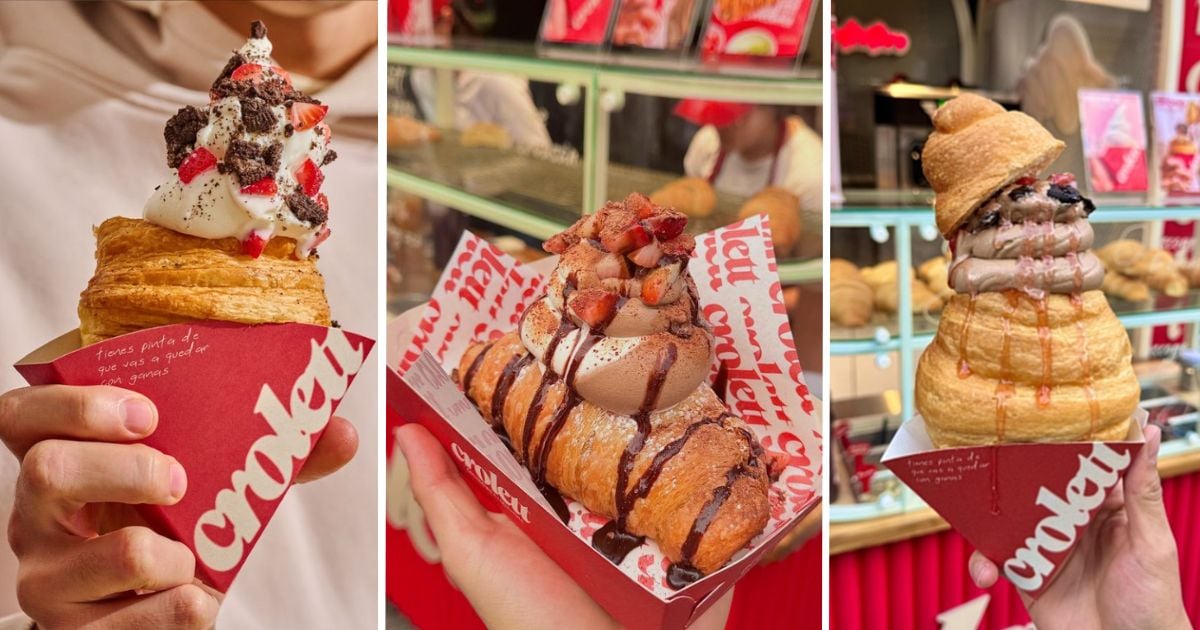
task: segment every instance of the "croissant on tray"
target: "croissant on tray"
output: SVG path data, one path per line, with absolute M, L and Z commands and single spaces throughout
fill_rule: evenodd
M 252 324 L 295 322 L 330 325 L 330 311 L 315 256 L 301 260 L 295 259 L 296 240 L 278 237 L 271 239 L 257 259 L 243 254 L 243 244 L 236 238 L 208 239 L 191 236 L 138 219 L 117 217 L 106 220 L 95 231 L 97 242 L 95 273 L 81 295 L 78 310 L 82 341 L 86 345 L 126 333 L 161 325 L 198 320 L 218 320 Z
M 1180 297 L 1186 294 L 1189 288 L 1188 278 L 1180 272 L 1172 255 L 1164 249 L 1149 248 L 1137 241 L 1126 239 L 1120 239 L 1107 244 L 1096 252 L 1110 274 L 1117 273 L 1131 279 L 1136 280 L 1170 297 Z
M 452 376 L 489 422 L 509 438 L 512 450 L 548 496 L 560 493 L 613 520 L 593 536 L 593 545 L 616 563 L 649 536 L 673 563 L 667 579 L 676 588 L 718 569 L 763 530 L 769 518 L 770 465 L 761 447 L 742 420 L 730 412 L 705 381 L 713 356 L 713 338 L 698 312 L 695 286 L 686 266 L 695 241 L 683 232 L 687 217 L 635 193 L 620 203 L 611 202 L 545 243 L 547 251 L 562 255 L 544 294 L 523 315 L 518 329 L 489 342 L 471 345 Z

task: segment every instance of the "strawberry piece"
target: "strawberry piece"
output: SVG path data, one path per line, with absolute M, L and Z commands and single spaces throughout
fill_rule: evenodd
M 328 106 L 302 102 L 297 101 L 293 103 L 290 109 L 290 119 L 295 131 L 304 131 L 314 127 L 323 120 L 326 115 L 328 110 Z
M 667 210 L 660 213 L 644 219 L 645 223 L 659 240 L 664 241 L 670 240 L 683 233 L 687 223 L 687 217 L 683 214 L 677 211 L 671 210 Z
M 329 204 L 327 196 L 323 193 L 319 193 L 315 196 L 315 200 L 320 207 L 328 213 L 329 211 Z
M 768 450 L 764 452 L 767 468 L 768 475 L 771 480 L 778 480 L 787 467 L 790 461 L 790 456 L 782 452 Z
M 627 209 L 634 212 L 638 219 L 646 219 L 653 215 L 655 211 L 655 206 L 651 200 L 645 194 L 634 192 L 627 196 L 624 202 Z
M 278 193 L 278 186 L 276 182 L 273 178 L 268 176 L 251 184 L 241 187 L 240 192 L 247 195 L 260 195 L 269 196 Z
M 592 329 L 602 330 L 614 317 L 619 296 L 614 293 L 597 288 L 578 290 L 571 296 L 570 307 L 573 312 Z
M 657 242 L 650 242 L 629 254 L 630 259 L 636 264 L 642 267 L 651 268 L 657 265 L 663 254 Z
M 294 173 L 296 180 L 305 194 L 311 197 L 317 196 L 324 179 L 324 175 L 311 159 L 306 158 L 299 168 Z
M 1020 186 L 1028 186 L 1034 184 L 1037 180 L 1035 177 L 1029 176 L 1018 178 L 1014 183 Z
M 609 252 L 623 253 L 640 248 L 651 242 L 653 237 L 643 224 L 635 222 L 630 225 L 621 232 L 604 230 L 600 234 L 601 243 Z
M 252 232 L 242 243 L 243 249 L 243 253 L 255 259 L 261 255 L 268 241 L 256 232 Z
M 205 148 L 199 147 L 189 154 L 180 164 L 178 168 L 178 175 L 183 184 L 188 184 L 198 175 L 212 168 L 216 167 L 217 161 L 215 155 Z
M 290 75 L 286 70 L 279 66 L 276 65 L 271 67 L 272 72 L 281 78 L 289 87 L 292 86 L 292 81 Z
M 659 246 L 664 254 L 675 256 L 682 256 L 686 257 L 690 256 L 695 247 L 695 241 L 692 235 L 684 233 L 666 241 L 660 241 Z
M 1050 175 L 1049 179 L 1052 184 L 1064 187 L 1076 187 L 1076 179 L 1074 174 L 1068 173 L 1058 173 Z
M 230 78 L 235 81 L 252 80 L 256 80 L 261 79 L 263 72 L 263 68 L 259 64 L 253 63 L 244 63 L 236 68 L 231 74 Z
M 678 266 L 665 266 L 653 270 L 642 279 L 641 290 L 641 297 L 644 303 L 651 305 L 658 305 L 664 300 L 670 291 L 672 285 L 678 278 Z

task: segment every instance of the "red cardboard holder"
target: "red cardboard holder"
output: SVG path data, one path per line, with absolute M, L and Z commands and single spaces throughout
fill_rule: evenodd
M 757 217 L 697 237 L 697 248 L 689 267 L 696 280 L 699 301 L 712 328 L 718 356 L 726 378 L 726 403 L 747 422 L 765 448 L 786 455 L 785 471 L 771 489 L 771 518 L 765 531 L 723 568 L 675 592 L 664 580 L 669 561 L 650 539 L 616 566 L 590 546 L 591 534 L 608 521 L 568 498 L 569 522 L 564 525 L 523 468 L 447 374 L 471 340 L 492 338 L 516 327 L 524 308 L 542 294 L 545 278 L 539 271 L 553 260 L 523 266 L 479 238 L 464 234 L 429 302 L 401 316 L 389 326 L 387 393 L 389 430 L 412 421 L 424 425 L 438 439 L 474 490 L 500 506 L 509 518 L 624 627 L 678 629 L 693 622 L 741 578 L 819 502 L 821 448 L 820 413 L 803 382 L 782 300 L 765 218 Z
M 1142 432 L 1148 413 L 1139 407 L 1126 440 L 1109 442 L 1021 443 L 940 449 L 933 448 L 922 417 L 918 415 L 902 425 L 883 457 L 882 462 L 995 565 L 1014 586 L 1036 599 L 1052 582 L 1109 493 L 1122 478 L 1145 441 Z
M 156 431 L 141 442 L 176 458 L 188 473 L 186 496 L 172 506 L 138 505 L 137 510 L 155 531 L 186 544 L 196 554 L 196 576 L 217 590 L 226 593 L 375 344 L 371 339 L 335 328 L 298 323 L 251 325 L 207 321 L 163 326 L 130 333 L 81 348 L 78 330 L 62 335 L 22 359 L 14 366 L 30 384 L 111 385 L 139 392 L 154 401 L 160 417 Z

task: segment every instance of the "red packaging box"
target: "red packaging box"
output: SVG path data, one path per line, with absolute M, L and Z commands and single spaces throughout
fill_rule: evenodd
M 903 424 L 881 461 L 996 566 L 1013 585 L 1035 598 L 1049 586 L 1078 542 L 1080 536 L 1124 474 L 1145 441 L 1141 431 L 1148 414 L 1138 408 L 1126 440 L 1111 442 L 1029 443 L 934 449 L 921 415 Z
M 188 473 L 186 495 L 174 506 L 140 505 L 135 508 L 157 532 L 186 544 L 197 555 L 196 572 L 201 581 L 226 593 L 374 345 L 373 340 L 335 328 L 293 323 L 249 326 L 222 322 L 199 322 L 163 326 L 126 334 L 82 348 L 78 331 L 72 331 L 37 349 L 14 366 L 30 384 L 114 385 L 138 392 L 153 400 L 160 414 L 157 430 L 141 442 L 176 458 Z
M 492 338 L 516 327 L 523 310 L 543 293 L 543 274 L 553 260 L 523 266 L 473 235 L 464 235 L 429 303 L 403 315 L 389 326 L 388 429 L 413 421 L 425 425 L 446 449 L 469 484 L 491 504 L 501 505 L 505 514 L 619 622 L 629 628 L 683 628 L 699 617 L 810 511 L 820 499 L 821 451 L 820 412 L 803 382 L 783 302 L 765 217 L 756 217 L 697 237 L 697 250 L 688 267 L 696 281 L 702 311 L 712 327 L 718 361 L 711 367 L 714 378 L 719 368 L 727 382 L 726 403 L 748 423 L 766 449 L 787 455 L 788 466 L 771 491 L 772 517 L 765 531 L 726 567 L 676 592 L 666 585 L 667 558 L 649 541 L 616 566 L 591 547 L 590 536 L 607 521 L 569 500 L 570 522 L 564 526 L 522 467 L 447 375 L 471 340 Z M 390 447 L 389 457 L 400 456 Z

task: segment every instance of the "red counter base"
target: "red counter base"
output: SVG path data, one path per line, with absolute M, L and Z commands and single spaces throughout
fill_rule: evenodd
M 819 533 L 802 548 L 781 561 L 760 566 L 752 570 L 737 584 L 727 630 L 818 630 L 821 626 L 821 585 L 812 583 L 812 576 L 821 577 L 821 538 Z M 440 565 L 429 564 L 417 554 L 404 531 L 387 527 L 387 597 L 415 626 L 424 630 L 485 630 L 485 626 L 474 613 L 466 598 L 449 584 Z
M 830 605 L 831 627 L 837 630 L 916 630 L 937 629 L 937 615 L 979 597 L 984 592 L 972 585 L 966 564 L 973 548 L 953 530 L 913 539 L 836 555 L 830 559 Z M 1200 472 L 1163 480 L 1164 498 L 1179 552 L 1184 603 L 1193 625 L 1200 625 Z M 999 630 L 1026 623 L 1030 620 L 1014 588 L 1004 580 L 986 592 L 991 596 L 980 630 Z

